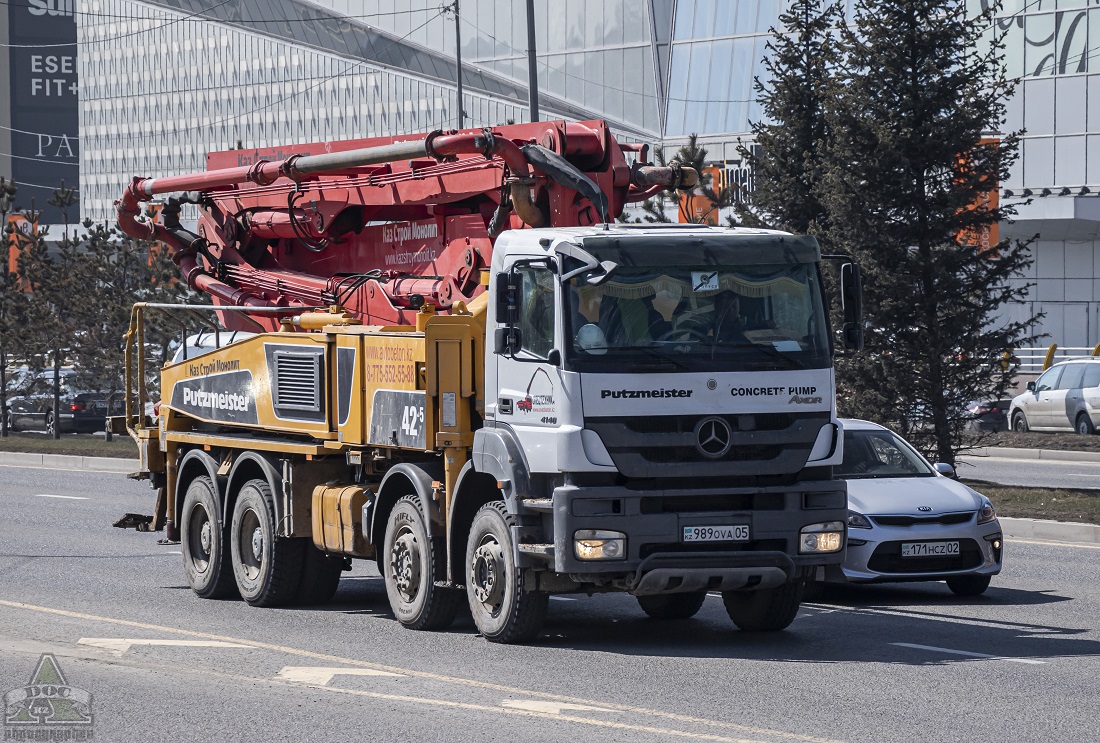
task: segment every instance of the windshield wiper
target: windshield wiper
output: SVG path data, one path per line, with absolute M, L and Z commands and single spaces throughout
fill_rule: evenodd
M 657 370 L 657 366 L 671 366 L 686 371 L 691 371 L 687 365 L 675 358 L 662 353 L 657 346 L 649 345 L 641 345 L 625 347 L 631 350 L 637 349 L 644 350 L 656 359 L 652 362 L 636 362 L 630 365 L 629 370 L 634 371 L 644 368 L 648 370 Z
M 743 350 L 750 349 L 762 351 L 768 356 L 785 360 L 794 367 L 799 369 L 803 369 L 807 368 L 804 362 L 785 353 L 768 344 L 758 344 L 750 341 L 742 342 L 725 342 L 715 341 L 710 344 L 715 348 L 729 348 Z

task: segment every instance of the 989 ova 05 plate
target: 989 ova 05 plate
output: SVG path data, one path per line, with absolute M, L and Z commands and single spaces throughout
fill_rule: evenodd
M 743 541 L 748 541 L 750 537 L 749 525 L 745 524 L 733 525 L 683 526 L 682 542 Z

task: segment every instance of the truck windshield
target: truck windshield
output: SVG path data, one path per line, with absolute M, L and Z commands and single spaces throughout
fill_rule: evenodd
M 735 266 L 707 264 L 620 265 L 611 279 L 595 287 L 579 276 L 565 283 L 567 340 L 565 344 L 571 365 L 581 371 L 641 371 L 662 366 L 698 371 L 824 368 L 830 364 L 830 352 L 816 263 L 779 263 Z

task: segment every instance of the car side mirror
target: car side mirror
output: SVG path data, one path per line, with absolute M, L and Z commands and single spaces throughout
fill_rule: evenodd
M 1026 383 L 1026 390 L 1030 392 L 1036 392 L 1036 384 L 1033 380 Z
M 934 464 L 934 468 L 939 474 L 952 479 L 958 479 L 956 469 L 950 464 L 941 462 Z

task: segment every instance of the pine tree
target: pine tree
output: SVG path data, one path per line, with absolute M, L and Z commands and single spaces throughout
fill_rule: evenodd
M 15 229 L 8 224 L 8 215 L 14 208 L 14 197 L 18 190 L 14 182 L 0 176 L 0 309 L 0 436 L 6 437 L 10 429 L 9 393 L 10 381 L 7 374 L 7 364 L 18 344 L 22 295 L 18 274 L 12 269 L 11 260 Z
M 1032 263 L 1028 246 L 1012 240 L 983 246 L 979 239 L 1010 213 L 988 197 L 1007 176 L 1020 147 L 1016 133 L 991 141 L 984 138 L 1005 123 L 1005 100 L 1015 85 L 1003 75 L 1001 39 L 984 37 L 992 25 L 991 11 L 969 18 L 963 5 L 949 0 L 856 0 L 853 28 L 843 33 L 843 59 L 827 110 L 826 169 L 814 196 L 824 211 L 832 247 L 854 255 L 863 265 L 865 282 L 866 352 L 837 365 L 842 413 L 890 424 L 936 460 L 953 464 L 961 448 L 967 402 L 988 397 L 1002 397 L 1014 370 L 1002 361 L 1007 350 L 1034 342 L 1027 322 L 1006 322 L 1001 315 L 1007 304 L 1024 299 L 1027 290 L 1011 283 Z
M 747 226 L 769 226 L 800 234 L 811 233 L 823 238 L 827 228 L 826 210 L 820 200 L 828 126 L 826 104 L 837 90 L 837 32 L 843 21 L 840 5 L 826 5 L 819 0 L 795 0 L 779 18 L 781 30 L 773 29 L 764 64 L 769 82 L 765 84 L 757 77 L 754 84 L 765 119 L 751 124 L 757 148 L 740 148 L 740 153 L 754 171 L 757 186 L 750 203 L 736 202 L 737 221 Z
M 22 342 L 29 360 L 53 371 L 52 436 L 60 438 L 59 412 L 62 380 L 61 370 L 84 329 L 82 322 L 96 298 L 87 281 L 85 261 L 79 249 L 81 241 L 67 234 L 57 241 L 55 250 L 51 250 L 46 238 L 46 230 L 37 227 L 23 239 L 24 244 L 18 260 L 18 271 L 27 292 L 24 298 L 24 325 Z M 37 224 L 37 216 L 33 209 L 27 215 L 32 224 Z

